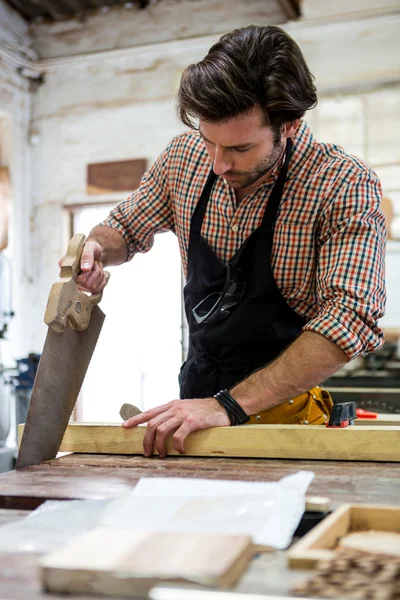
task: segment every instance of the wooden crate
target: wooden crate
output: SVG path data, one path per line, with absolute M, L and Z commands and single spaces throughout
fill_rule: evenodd
M 340 538 L 352 532 L 370 530 L 386 531 L 400 533 L 400 507 L 377 505 L 360 505 L 344 504 L 315 527 L 290 549 L 288 553 L 288 563 L 291 568 L 314 568 L 319 560 L 332 558 L 336 547 Z

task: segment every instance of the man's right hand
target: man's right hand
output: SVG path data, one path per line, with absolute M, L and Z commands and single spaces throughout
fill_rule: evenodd
M 92 293 L 97 293 L 103 290 L 106 284 L 106 280 L 103 267 L 103 250 L 101 245 L 96 241 L 92 239 L 89 239 L 84 246 L 81 259 L 81 272 L 76 279 L 77 288 L 81 291 Z M 64 258 L 64 256 L 59 262 L 60 268 Z

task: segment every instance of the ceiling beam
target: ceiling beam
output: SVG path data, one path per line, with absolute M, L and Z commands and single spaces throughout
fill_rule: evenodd
M 278 3 L 284 13 L 288 19 L 292 20 L 296 20 L 301 16 L 300 5 L 300 0 L 278 0 Z
M 67 8 L 67 11 L 70 11 L 74 13 L 80 14 L 84 12 L 84 9 L 80 4 L 79 0 L 62 0 L 62 4 Z
M 30 0 L 33 5 L 42 11 L 42 16 L 45 16 L 46 12 L 52 19 L 56 20 L 60 20 L 62 17 L 62 13 L 59 13 L 55 7 L 55 3 L 50 0 Z
M 102 8 L 107 5 L 106 1 L 104 0 L 90 0 L 92 5 L 98 8 Z
M 38 16 L 38 12 L 30 2 L 27 3 L 23 0 L 9 0 L 9 3 L 24 17 L 29 19 L 34 18 Z

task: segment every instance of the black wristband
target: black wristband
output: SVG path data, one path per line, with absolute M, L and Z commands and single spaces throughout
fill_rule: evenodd
M 250 419 L 250 418 L 236 401 L 230 394 L 228 390 L 222 390 L 213 396 L 223 407 L 224 407 L 233 426 L 240 425 L 247 423 Z

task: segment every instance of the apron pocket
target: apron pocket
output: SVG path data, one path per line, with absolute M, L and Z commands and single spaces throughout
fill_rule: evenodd
M 188 360 L 184 362 L 181 368 L 179 376 L 180 394 L 180 399 L 203 398 L 211 397 L 219 391 L 218 386 L 218 372 L 216 364 L 210 361 L 203 353 L 199 355 L 195 355 Z

